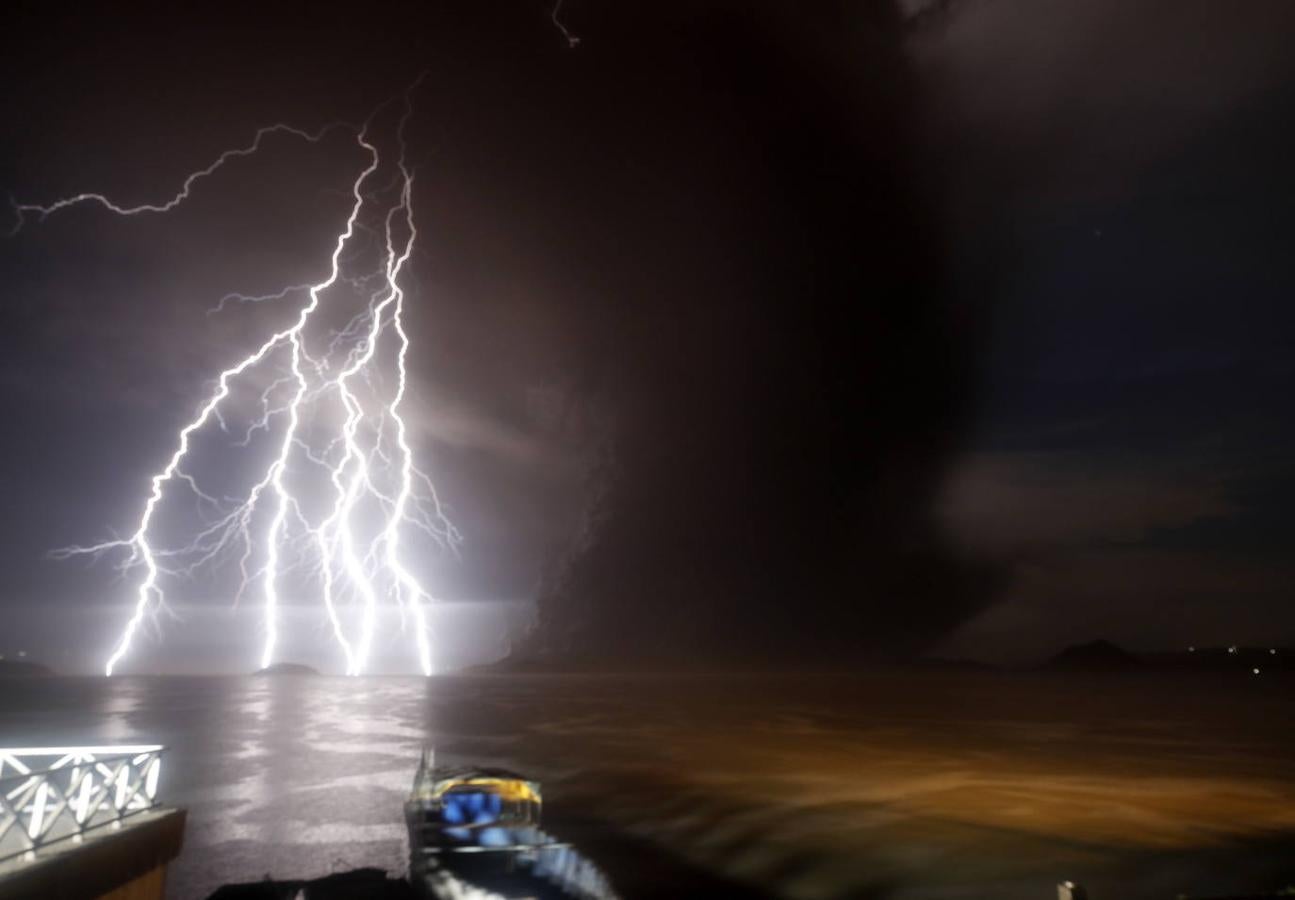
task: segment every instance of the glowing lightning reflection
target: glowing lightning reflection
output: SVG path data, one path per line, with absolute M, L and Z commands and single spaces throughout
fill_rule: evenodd
M 378 144 L 370 135 L 372 120 L 352 131 L 367 161 L 351 183 L 349 214 L 333 245 L 327 277 L 262 295 L 231 293 L 222 298 L 217 311 L 230 302 L 283 302 L 301 294 L 307 298 L 290 325 L 271 334 L 256 350 L 220 373 L 214 389 L 179 435 L 166 465 L 151 478 L 150 489 L 134 531 L 127 538 L 56 550 L 55 558 L 123 552 L 122 570 L 142 567 L 130 617 L 104 668 L 111 676 L 128 653 L 150 610 L 164 608 L 163 578 L 188 577 L 227 558 L 238 547 L 239 598 L 252 580 L 259 579 L 263 599 L 264 637 L 261 666 L 273 664 L 278 643 L 281 581 L 292 567 L 318 579 L 330 628 L 342 651 L 348 675 L 362 674 L 370 659 L 382 590 L 412 616 L 419 664 L 425 675 L 433 672 L 426 609 L 432 598 L 401 557 L 402 530 L 412 525 L 453 551 L 461 538 L 444 511 L 430 479 L 416 468 L 402 406 L 407 395 L 409 338 L 404 322 L 406 293 L 400 281 L 418 235 L 412 211 L 413 170 L 407 164 L 404 131 L 412 112 L 408 90 L 396 130 L 395 201 L 369 183 L 384 167 Z M 278 419 L 284 423 L 264 475 L 242 499 L 224 500 L 211 495 L 186 468 L 193 438 L 214 422 L 223 432 L 229 429 L 221 406 L 228 406 L 237 381 L 286 351 L 289 372 L 272 380 L 259 396 L 259 411 L 235 447 L 248 448 L 257 433 L 271 431 Z M 259 129 L 250 145 L 223 153 L 213 163 L 187 176 L 180 191 L 163 203 L 123 206 L 98 193 L 78 194 L 46 205 L 16 204 L 17 230 L 32 216 L 40 220 L 72 206 L 91 204 L 121 216 L 168 212 L 190 198 L 193 186 L 235 158 L 253 155 L 267 136 L 283 132 L 316 143 L 338 124 L 311 133 L 282 124 Z M 182 485 L 217 514 L 189 543 L 167 549 L 154 536 L 155 519 L 171 487 Z M 312 329 L 340 284 L 367 299 L 344 327 L 332 330 L 326 347 L 316 355 L 308 349 Z M 332 501 L 321 521 L 310 523 L 305 496 L 291 485 L 293 462 L 299 460 L 325 470 Z M 344 255 L 362 230 L 379 237 L 381 261 L 376 270 L 362 275 L 346 274 Z M 331 404 L 342 406 L 343 420 L 324 442 L 305 432 L 307 416 Z M 380 346 L 386 334 L 394 335 L 396 390 L 383 400 Z M 349 595 L 358 602 L 359 637 L 348 636 L 341 601 Z M 254 538 L 257 509 L 267 493 L 272 497 L 272 514 L 260 542 Z M 364 505 L 380 510 L 380 527 L 366 529 Z M 381 224 L 365 225 L 365 214 L 377 210 Z M 263 560 L 258 571 L 251 568 L 258 550 Z

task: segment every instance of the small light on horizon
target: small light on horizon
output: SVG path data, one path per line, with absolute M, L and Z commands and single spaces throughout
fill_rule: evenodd
M 1276 655 L 1278 651 L 1274 648 L 1270 648 L 1270 655 Z
M 1194 646 L 1190 646 L 1187 648 L 1189 653 L 1193 653 L 1197 650 Z
M 1260 674 L 1260 670 L 1257 666 L 1251 670 L 1255 676 Z
M 1228 654 L 1234 654 L 1237 652 L 1237 648 L 1234 644 L 1228 647 Z

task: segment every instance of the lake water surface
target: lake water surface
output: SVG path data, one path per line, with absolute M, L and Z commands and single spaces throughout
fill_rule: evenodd
M 772 897 L 1051 898 L 1064 877 L 1087 883 L 1093 900 L 1155 898 L 1278 889 L 1295 881 L 1295 684 L 1277 679 L 1223 680 L 1183 677 L 1060 677 L 951 672 L 888 672 L 847 678 L 470 675 L 432 678 L 157 677 L 11 679 L 0 683 L 0 746 L 158 742 L 168 745 L 161 789 L 163 802 L 190 810 L 184 852 L 171 871 L 170 896 L 201 899 L 224 882 L 313 876 L 364 865 L 403 873 L 407 858 L 401 809 L 423 745 L 434 745 L 439 761 L 508 766 L 543 782 L 548 830 L 584 845 L 625 896 L 714 894 L 716 884 L 752 885 Z

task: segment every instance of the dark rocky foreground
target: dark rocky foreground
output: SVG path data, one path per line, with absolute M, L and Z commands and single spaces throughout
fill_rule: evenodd
M 562 839 L 578 847 L 581 853 L 597 863 L 611 881 L 617 896 L 626 900 L 652 900 L 656 898 L 705 897 L 714 900 L 770 900 L 777 895 L 753 885 L 738 883 L 690 862 L 653 841 L 631 835 L 605 822 L 576 815 L 558 806 L 548 818 L 560 823 Z M 422 897 L 405 878 L 390 878 L 385 871 L 375 868 L 360 868 L 310 880 L 273 880 L 267 876 L 263 881 L 224 885 L 209 896 L 207 900 L 295 900 L 301 892 L 303 900 L 404 900 Z M 546 885 L 540 885 L 536 897 L 558 899 L 569 896 Z M 488 891 L 492 885 L 479 883 L 469 877 L 469 882 Z
M 382 869 L 363 868 L 310 880 L 284 881 L 265 880 L 258 882 L 225 885 L 210 895 L 208 900 L 291 900 L 302 893 L 310 900 L 351 900 L 355 898 L 371 898 L 375 900 L 414 900 L 416 894 L 405 879 L 391 879 Z
M 227 885 L 210 895 L 207 900 L 340 900 L 418 900 L 419 895 L 405 879 L 389 878 L 381 869 L 363 868 L 311 880 L 281 881 L 266 880 L 252 883 Z M 730 885 L 683 883 L 663 883 L 660 873 L 649 882 L 646 892 L 641 884 L 635 889 L 619 892 L 622 897 L 659 897 L 702 896 L 722 900 L 757 900 L 764 895 Z M 1275 900 L 1295 894 L 1295 889 L 1277 893 L 1253 894 L 1241 896 L 1192 898 L 1186 895 L 1179 895 L 1179 900 Z

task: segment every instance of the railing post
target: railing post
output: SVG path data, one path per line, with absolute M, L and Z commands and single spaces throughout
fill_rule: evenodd
M 36 850 L 50 843 L 69 838 L 154 807 L 160 777 L 161 745 L 59 748 L 0 748 L 0 862 Z

